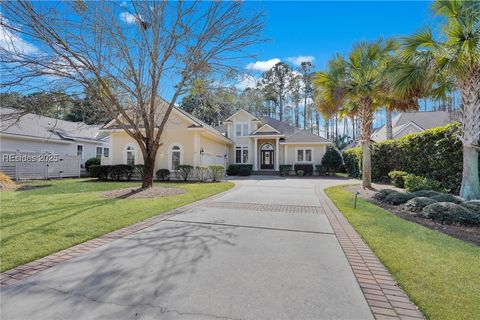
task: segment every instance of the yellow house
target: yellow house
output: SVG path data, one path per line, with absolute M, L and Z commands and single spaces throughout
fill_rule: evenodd
M 302 129 L 293 127 L 285 123 L 269 117 L 262 116 L 256 117 L 244 110 L 239 110 L 225 121 L 221 126 L 214 128 L 181 109 L 174 107 L 162 137 L 162 143 L 156 158 L 155 170 L 164 168 L 173 171 L 177 169 L 178 165 L 187 164 L 194 166 L 206 166 L 214 164 L 227 166 L 231 164 L 251 164 L 254 171 L 267 171 L 278 172 L 280 164 L 319 164 L 330 141 L 324 138 Z M 143 164 L 141 151 L 134 139 L 121 129 L 112 121 L 101 129 L 109 132 L 111 153 L 108 158 L 102 156 L 102 164 Z

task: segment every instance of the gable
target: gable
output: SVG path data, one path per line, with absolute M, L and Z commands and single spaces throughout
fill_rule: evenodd
M 280 134 L 280 132 L 276 129 L 268 124 L 263 124 L 263 125 L 252 133 L 252 134 L 261 133 L 275 133 Z
M 412 122 L 410 122 L 399 128 L 394 128 L 398 130 L 397 131 L 393 133 L 393 138 L 399 138 L 411 133 L 416 133 L 424 131 L 423 129 L 414 123 Z
M 256 121 L 260 121 L 260 120 L 248 112 L 243 109 L 240 109 L 227 119 L 224 121 L 243 122 Z

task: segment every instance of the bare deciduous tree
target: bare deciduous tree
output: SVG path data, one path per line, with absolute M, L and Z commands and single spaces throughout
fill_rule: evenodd
M 145 173 L 142 188 L 152 187 L 155 159 L 159 148 L 162 144 L 162 134 L 178 97 L 184 92 L 185 82 L 196 73 L 206 70 L 213 72 L 227 72 L 232 68 L 232 60 L 248 56 L 244 49 L 262 41 L 260 34 L 263 28 L 262 13 L 245 13 L 241 2 L 180 2 L 158 1 L 132 1 L 124 5 L 114 2 L 101 1 L 49 2 L 3 1 L 1 5 L 1 31 L 9 39 L 1 44 L 0 55 L 3 87 L 45 88 L 54 86 L 71 91 L 88 89 L 115 120 L 118 127 L 122 129 L 137 142 L 142 153 L 145 167 Z M 168 95 L 170 99 L 166 101 L 159 97 Z

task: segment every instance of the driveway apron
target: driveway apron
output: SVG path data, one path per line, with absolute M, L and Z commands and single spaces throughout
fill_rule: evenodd
M 371 312 L 315 192 L 315 184 L 331 185 L 339 182 L 334 180 L 263 178 L 256 177 L 239 181 L 240 187 L 214 200 L 205 202 L 155 225 L 65 262 L 2 290 L 1 297 L 1 319 L 256 319 L 373 319 Z

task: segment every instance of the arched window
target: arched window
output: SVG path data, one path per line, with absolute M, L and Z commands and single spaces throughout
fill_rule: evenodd
M 269 143 L 266 143 L 261 146 L 261 150 L 274 150 L 274 149 L 273 145 Z
M 125 160 L 126 164 L 131 165 L 135 165 L 135 161 L 136 153 L 135 147 L 132 145 L 128 145 L 125 150 Z
M 178 168 L 181 164 L 182 159 L 182 152 L 180 146 L 176 145 L 173 145 L 171 148 L 171 155 L 170 164 L 171 170 L 178 170 Z

